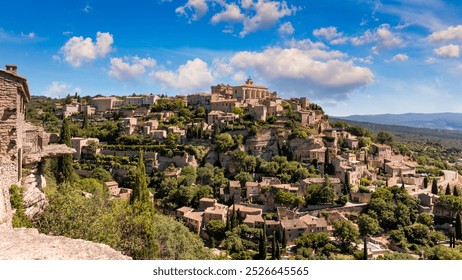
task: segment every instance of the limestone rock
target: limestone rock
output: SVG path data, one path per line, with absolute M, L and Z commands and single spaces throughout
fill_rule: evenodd
M 26 214 L 29 218 L 33 218 L 36 215 L 42 213 L 45 208 L 48 204 L 48 200 L 46 196 L 43 192 L 43 188 L 46 185 L 45 178 L 36 171 L 26 176 L 24 182 L 24 186 L 23 199 L 25 206 L 26 210 Z
M 64 144 L 49 144 L 51 145 L 44 146 L 42 150 L 38 152 L 26 154 L 24 155 L 23 164 L 27 165 L 29 164 L 38 163 L 40 162 L 42 158 L 49 158 L 62 156 L 68 154 L 73 154 L 77 151 L 75 149 L 68 147 Z
M 0 259 L 3 260 L 130 260 L 131 258 L 113 249 L 107 245 L 92 242 L 79 239 L 74 239 L 58 236 L 50 236 L 38 233 L 37 229 L 15 228 L 0 227 Z

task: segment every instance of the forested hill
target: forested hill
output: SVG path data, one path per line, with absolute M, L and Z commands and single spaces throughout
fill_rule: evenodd
M 394 135 L 395 138 L 400 141 L 416 141 L 420 142 L 424 141 L 434 143 L 436 143 L 448 148 L 455 148 L 460 149 L 462 146 L 462 131 L 458 130 L 433 129 L 425 128 L 419 128 L 406 126 L 388 125 L 366 122 L 354 121 L 332 117 L 331 120 L 343 120 L 352 125 L 358 125 L 376 134 L 380 131 L 386 131 Z
M 454 130 L 458 130 L 462 131 L 462 113 L 435 113 L 431 114 L 411 113 L 405 114 L 389 114 L 367 115 L 355 115 L 344 117 L 334 117 L 336 118 L 346 120 L 375 123 L 387 125 L 394 125 L 399 124 L 405 126 L 423 128 L 439 129 Z

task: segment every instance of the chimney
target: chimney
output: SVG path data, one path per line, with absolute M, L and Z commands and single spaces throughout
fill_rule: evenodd
M 7 71 L 11 72 L 16 73 L 17 69 L 17 66 L 15 65 L 7 64 L 6 66 L 5 64 L 6 70 Z

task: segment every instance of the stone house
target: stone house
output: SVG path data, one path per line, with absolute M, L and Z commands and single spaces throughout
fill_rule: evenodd
M 133 118 L 133 117 L 131 118 L 124 118 L 123 121 L 124 128 L 125 130 L 125 134 L 131 135 L 135 133 L 137 125 L 137 118 Z
M 89 138 L 73 137 L 75 138 L 71 138 L 71 146 L 77 151 L 74 153 L 74 157 L 76 160 L 80 160 L 82 158 L 82 154 L 84 150 L 84 148 L 90 146 L 91 143 L 94 143 L 99 144 L 99 139 L 97 138 Z M 98 153 L 99 152 L 98 150 L 100 149 L 98 149 L 94 152 Z
M 246 182 L 245 185 L 246 194 L 246 198 L 250 200 L 253 197 L 257 196 L 260 194 L 261 190 L 261 185 L 257 182 Z
M 307 225 L 307 232 L 313 233 L 320 232 L 326 232 L 327 230 L 327 221 L 323 218 L 319 218 L 308 214 L 298 218 L 301 220 Z
M 226 100 L 221 100 L 211 101 L 210 111 L 221 111 L 227 113 L 232 113 L 234 107 L 238 106 L 239 107 L 240 106 L 240 102 L 239 102 L 235 99 L 224 99 Z
M 17 73 L 17 66 L 13 65 L 6 65 L 6 70 L 0 69 L 0 184 L 0 224 L 11 225 L 12 211 L 11 206 L 9 201 L 10 197 L 9 192 L 10 186 L 14 184 L 21 184 L 23 164 L 28 166 L 31 171 L 32 181 L 30 186 L 26 186 L 24 195 L 25 208 L 34 207 L 39 201 L 27 201 L 26 196 L 30 195 L 29 191 L 34 192 L 41 192 L 40 189 L 45 182 L 38 166 L 41 162 L 43 158 L 60 156 L 64 154 L 72 154 L 74 150 L 64 145 L 49 145 L 49 134 L 44 132 L 42 128 L 36 127 L 25 122 L 25 105 L 30 101 L 30 94 L 28 84 L 26 79 Z M 36 213 L 36 211 L 30 211 L 26 209 L 26 213 Z M 39 197 L 34 195 L 35 198 Z
M 233 122 L 238 119 L 239 116 L 237 114 L 231 113 L 226 113 L 222 111 L 212 111 L 208 114 L 207 119 L 207 124 L 211 125 L 214 124 L 220 124 L 224 122 Z
M 220 188 L 220 194 L 221 198 L 225 201 L 232 201 L 235 203 L 240 203 L 241 201 L 241 195 L 242 191 L 241 190 L 241 186 L 239 181 L 229 181 L 228 187 Z
M 280 221 L 281 231 L 281 237 L 284 233 L 285 234 L 287 238 L 287 243 L 290 244 L 294 242 L 294 240 L 300 236 L 308 231 L 308 227 L 306 223 L 300 219 L 292 219 L 290 220 L 284 220 Z
M 90 103 L 92 107 L 96 108 L 96 112 L 99 113 L 103 113 L 111 110 L 118 109 L 122 106 L 124 101 L 119 99 L 118 98 L 114 96 L 106 97 L 102 96 L 104 97 L 95 97 L 91 99 Z
M 206 111 L 210 111 L 211 108 L 212 94 L 204 93 L 199 93 L 195 94 L 191 94 L 187 96 L 188 101 L 188 105 L 195 109 L 202 106 Z

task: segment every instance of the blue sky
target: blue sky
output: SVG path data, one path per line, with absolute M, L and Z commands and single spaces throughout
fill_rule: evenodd
M 462 1 L 425 0 L 397 0 L 393 1 L 363 0 L 298 1 L 244 0 L 142 0 L 122 1 L 90 0 L 86 1 L 28 0 L 16 0 L 2 3 L 3 14 L 0 18 L 0 64 L 17 64 L 18 72 L 28 78 L 31 94 L 61 97 L 78 91 L 81 95 L 149 93 L 174 95 L 210 91 L 210 86 L 220 83 L 236 85 L 242 83 L 250 75 L 256 83 L 265 85 L 283 97 L 304 96 L 321 105 L 329 115 L 337 115 L 419 112 L 461 112 L 462 66 L 461 56 L 462 36 Z

